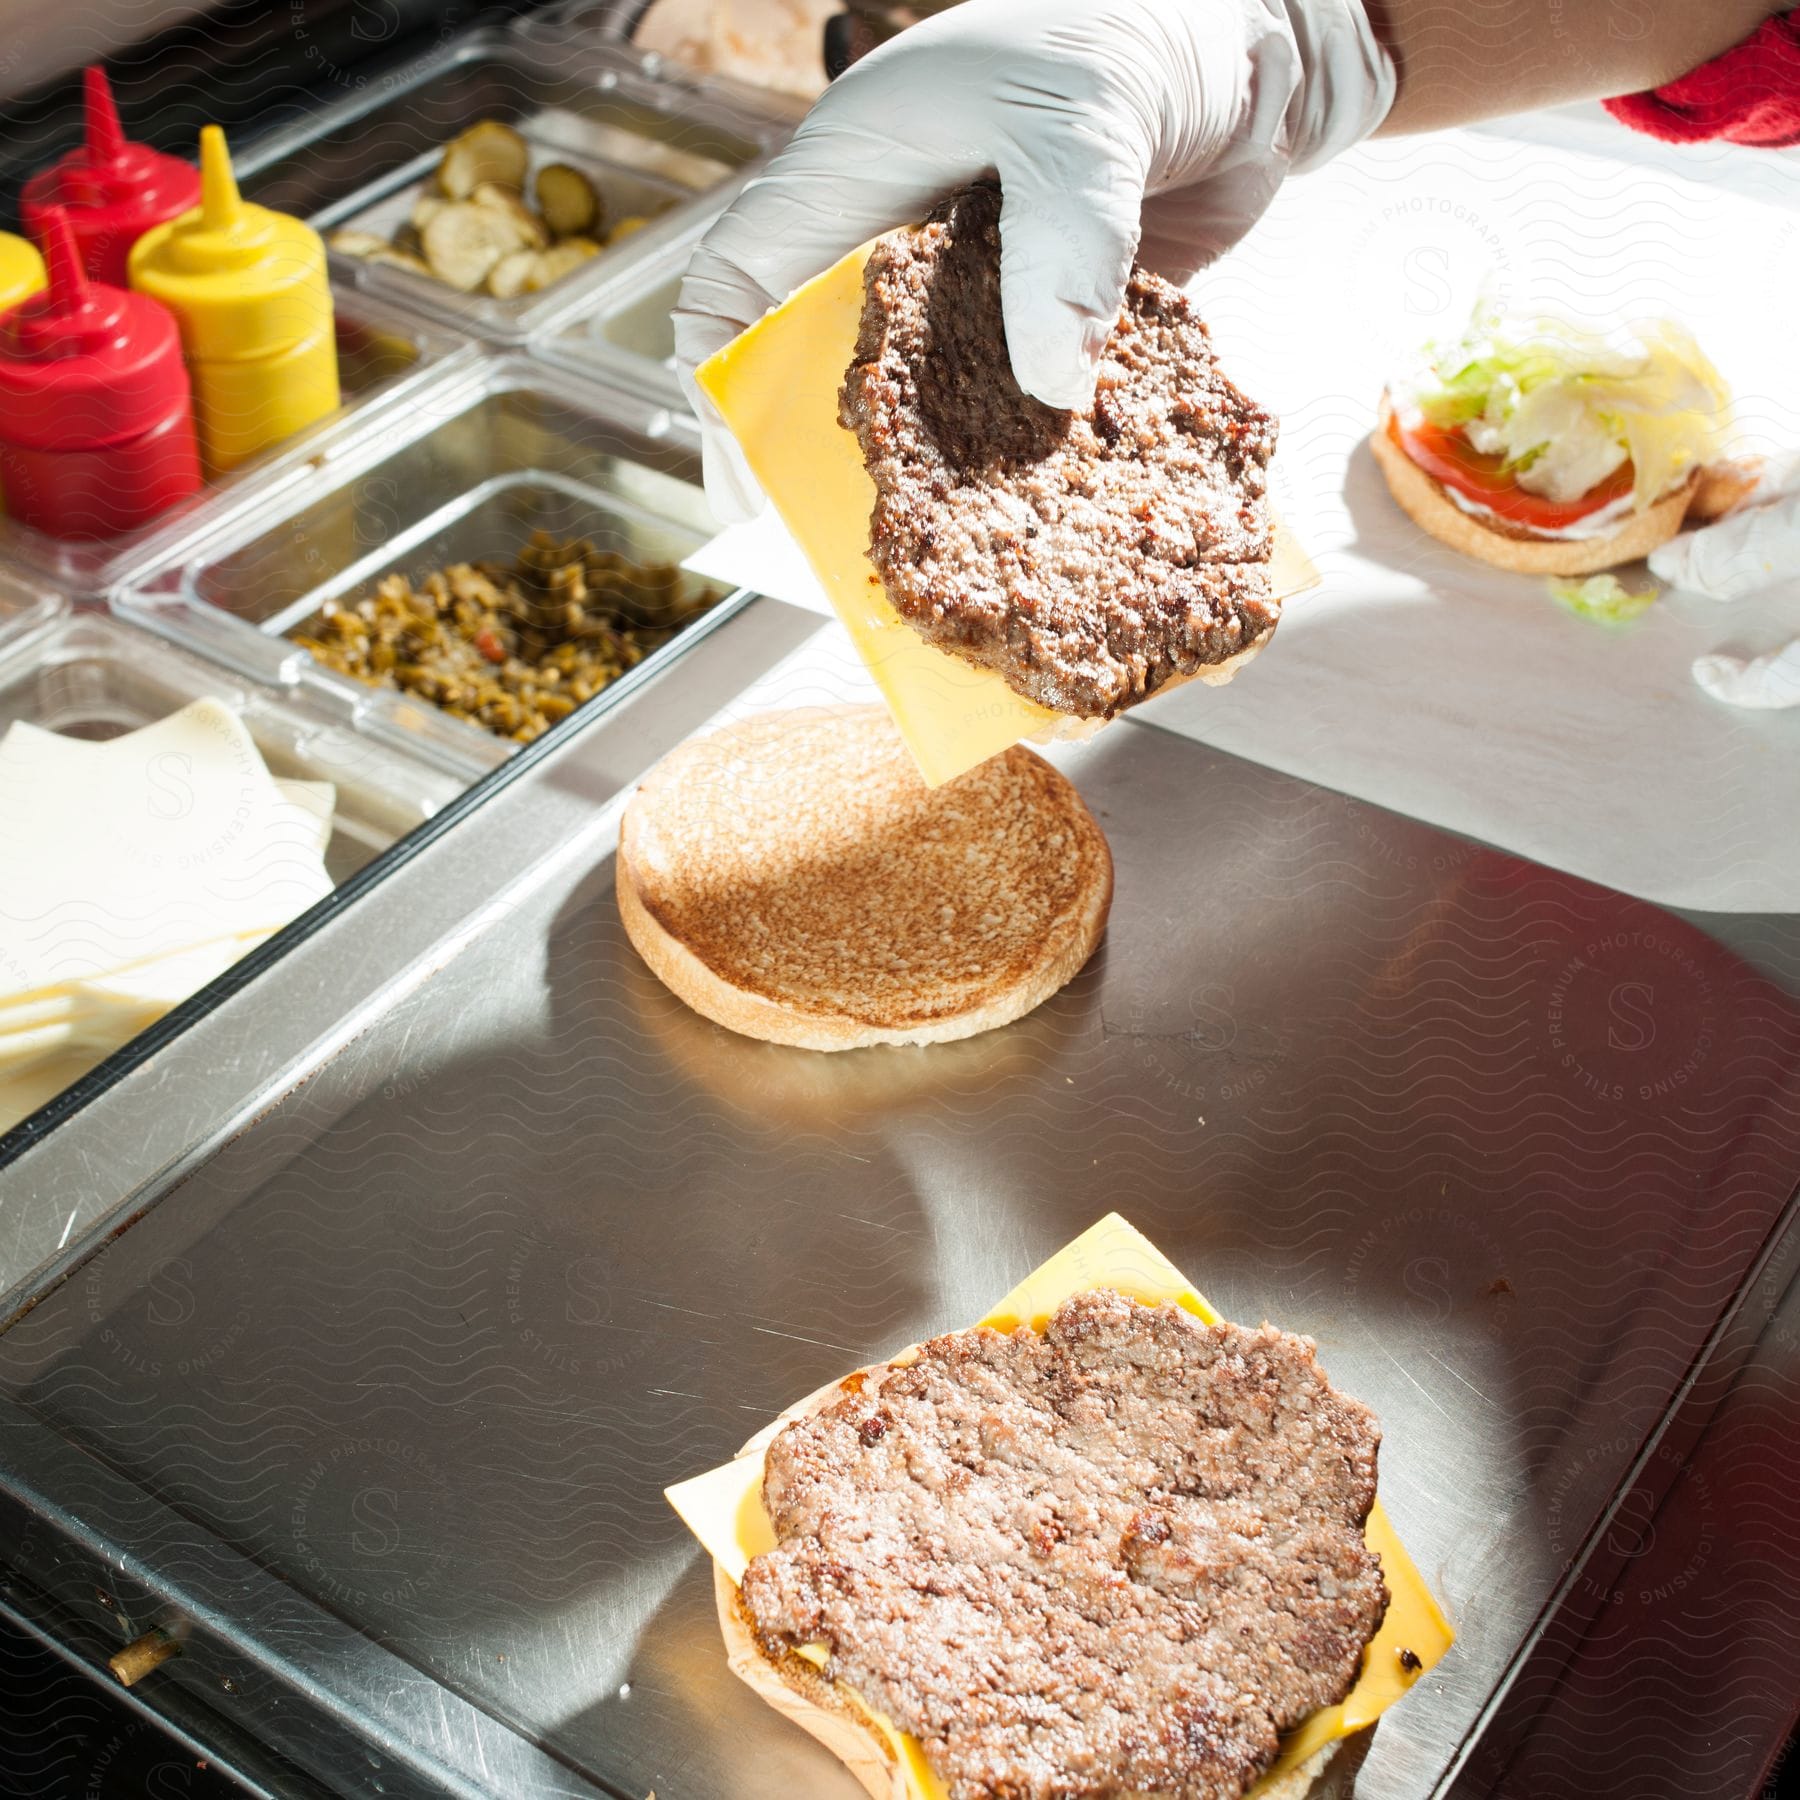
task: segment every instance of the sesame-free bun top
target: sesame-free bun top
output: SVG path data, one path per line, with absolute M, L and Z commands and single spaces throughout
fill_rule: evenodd
M 617 893 L 627 934 L 653 971 L 694 1010 L 746 1036 L 823 1051 L 886 1043 L 924 1044 L 966 1037 L 1021 1017 L 1072 979 L 1099 942 L 1111 896 L 1112 864 L 1104 837 L 1072 785 L 1043 759 L 1019 746 L 940 787 L 927 789 L 885 707 L 795 710 L 738 723 L 679 747 L 651 773 L 625 810 L 617 862 Z

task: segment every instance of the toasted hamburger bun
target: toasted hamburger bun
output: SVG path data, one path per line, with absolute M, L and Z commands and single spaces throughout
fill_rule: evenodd
M 1517 573 L 1566 576 L 1589 575 L 1640 559 L 1674 536 L 1681 528 L 1700 484 L 1699 471 L 1646 509 L 1627 517 L 1615 531 L 1600 537 L 1576 540 L 1551 539 L 1504 520 L 1475 518 L 1458 506 L 1441 483 L 1421 469 L 1394 441 L 1388 430 L 1393 411 L 1384 398 L 1380 420 L 1368 444 L 1395 500 L 1412 521 L 1430 535 L 1468 557 Z
M 745 1610 L 737 1584 L 715 1563 L 714 1580 L 715 1603 L 730 1670 L 777 1712 L 804 1730 L 842 1762 L 873 1800 L 918 1800 L 919 1792 L 892 1740 L 873 1723 L 854 1696 L 801 1655 L 762 1643 Z M 1307 1761 L 1276 1780 L 1253 1789 L 1256 1800 L 1324 1800 L 1316 1785 L 1334 1756 L 1350 1740 L 1338 1740 L 1325 1745 Z M 791 1407 L 744 1445 L 740 1455 L 764 1452 L 787 1423 L 823 1409 L 868 1371 L 860 1371 L 831 1383 Z M 918 1346 L 882 1362 L 905 1361 Z
M 1759 456 L 1720 459 L 1701 467 L 1695 493 L 1684 521 L 1689 527 L 1715 522 L 1741 507 L 1754 496 L 1762 481 L 1764 466 Z
M 993 1028 L 1031 1011 L 1075 976 L 1099 943 L 1112 893 L 1112 864 L 1104 836 L 1067 779 L 1028 749 L 1013 747 L 936 790 L 926 788 L 885 707 L 799 710 L 748 721 L 681 746 L 651 773 L 625 811 L 617 861 L 617 894 L 626 932 L 653 972 L 697 1012 L 747 1036 L 817 1050 L 950 1041 Z

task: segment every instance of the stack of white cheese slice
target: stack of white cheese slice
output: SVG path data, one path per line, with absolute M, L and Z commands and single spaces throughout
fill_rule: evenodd
M 149 727 L 106 741 L 87 741 L 16 722 L 0 740 L 0 1130 L 16 1122 L 329 892 L 324 856 L 336 800 L 332 785 L 272 778 L 242 720 L 222 702 L 203 698 Z

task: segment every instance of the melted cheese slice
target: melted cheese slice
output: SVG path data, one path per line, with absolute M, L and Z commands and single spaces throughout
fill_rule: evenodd
M 1313 1756 L 1320 1748 L 1370 1725 L 1446 1654 L 1455 1636 L 1377 1501 L 1364 1528 L 1367 1544 L 1380 1556 L 1390 1601 L 1382 1626 L 1365 1650 L 1361 1672 L 1345 1701 L 1315 1713 L 1284 1740 L 1281 1755 L 1248 1799 Z M 1023 1324 L 1041 1332 L 1057 1307 L 1074 1294 L 1104 1285 L 1148 1305 L 1169 1300 L 1209 1324 L 1222 1318 L 1174 1266 L 1120 1215 L 1109 1214 L 1029 1275 L 977 1323 L 1008 1332 Z M 666 1490 L 666 1497 L 718 1566 L 737 1584 L 753 1557 L 775 1547 L 777 1540 L 761 1499 L 765 1452 L 760 1446 L 720 1467 Z M 918 1743 L 840 1682 L 838 1688 L 894 1748 L 917 1800 L 943 1800 L 944 1792 Z M 800 1651 L 822 1667 L 825 1654 L 813 1645 Z M 1414 1667 L 1402 1662 L 1405 1652 L 1417 1661 Z
M 698 368 L 696 379 L 742 447 L 747 463 L 804 553 L 828 599 L 878 686 L 928 785 L 936 787 L 1025 738 L 1085 735 L 1098 724 L 1052 711 L 1016 694 L 999 675 L 931 646 L 899 618 L 868 555 L 869 524 L 878 498 L 855 434 L 838 422 L 838 392 L 854 353 L 863 303 L 863 269 L 873 245 L 864 245 L 807 284 Z M 1278 527 L 1271 574 L 1276 594 L 1286 598 L 1317 582 L 1317 572 L 1292 538 Z

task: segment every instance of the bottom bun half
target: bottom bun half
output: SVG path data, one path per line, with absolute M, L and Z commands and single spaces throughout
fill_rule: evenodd
M 980 1035 L 1023 1018 L 1069 984 L 1086 964 L 1099 944 L 1112 897 L 1110 856 L 1105 881 L 1086 896 L 1081 915 L 1070 932 L 1033 967 L 983 1001 L 941 1018 L 907 1028 L 864 1023 L 853 1016 L 805 1013 L 750 992 L 721 977 L 665 926 L 646 902 L 628 850 L 622 844 L 616 867 L 616 892 L 622 920 L 631 943 L 655 975 L 693 1011 L 743 1036 L 788 1047 L 829 1052 L 883 1046 L 947 1044 Z
M 616 867 L 616 897 L 627 936 L 654 974 L 695 1012 L 743 1036 L 812 1051 L 942 1044 L 992 1031 L 1033 1011 L 1074 980 L 1101 942 L 1113 892 L 1113 863 L 1105 836 L 1073 785 L 1044 759 L 1021 746 L 1009 747 L 935 792 L 927 789 L 885 708 L 804 708 L 716 731 L 673 752 L 640 785 L 621 821 Z M 834 796 L 854 826 L 841 827 L 831 805 Z M 1034 927 L 998 927 L 1024 915 Z
M 1367 441 L 1394 500 L 1418 527 L 1462 555 L 1516 573 L 1568 577 L 1591 575 L 1641 559 L 1680 531 L 1700 483 L 1699 472 L 1644 510 L 1625 519 L 1616 531 L 1599 537 L 1571 540 L 1544 537 L 1501 520 L 1487 521 L 1470 515 L 1455 503 L 1444 486 L 1418 466 L 1390 436 L 1391 409 L 1384 407 L 1379 423 Z

